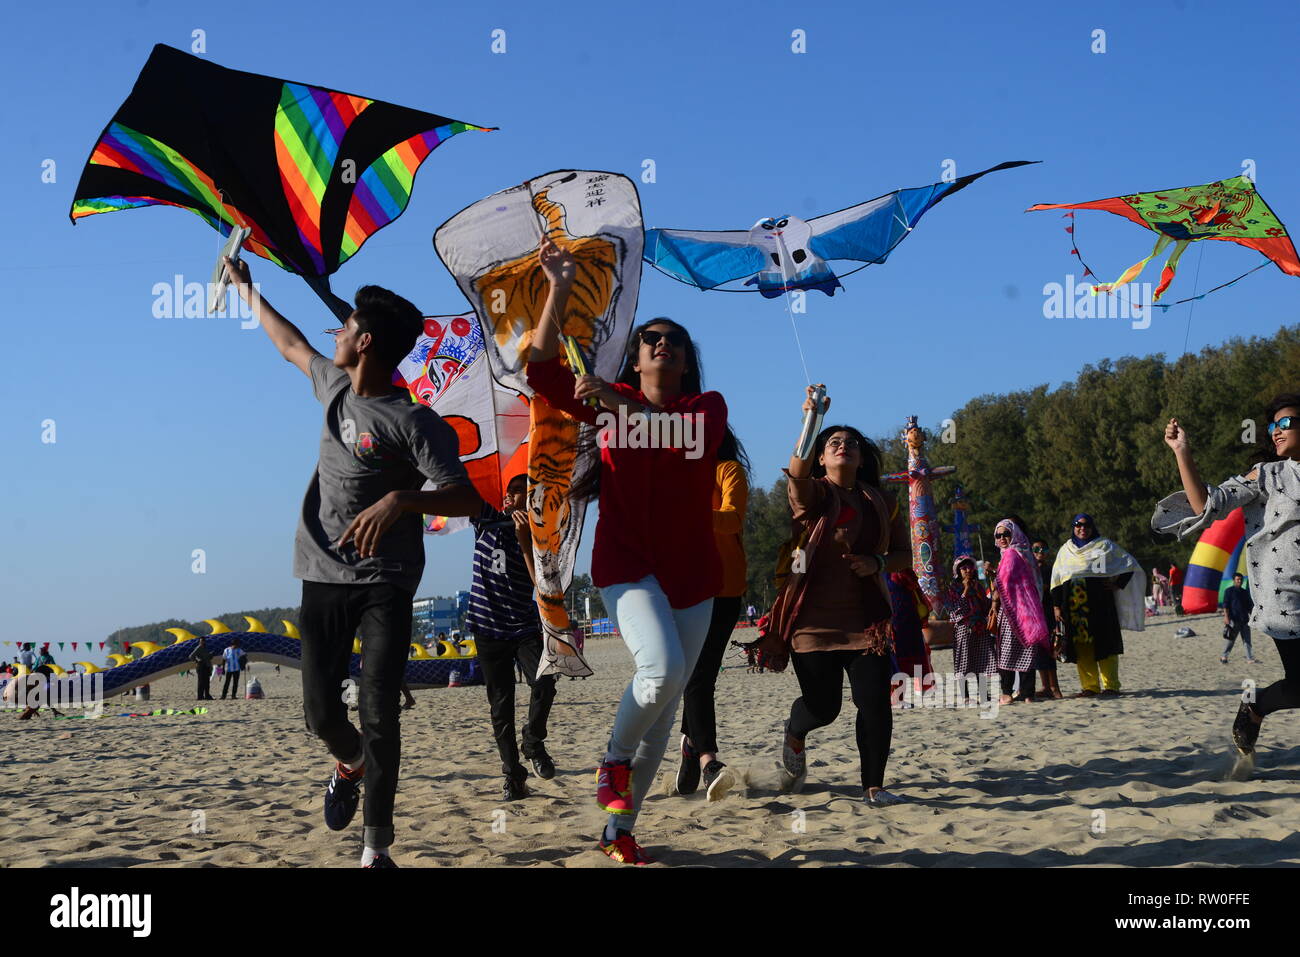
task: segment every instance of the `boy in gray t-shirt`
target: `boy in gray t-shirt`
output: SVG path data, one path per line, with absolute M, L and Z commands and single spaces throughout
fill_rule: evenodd
M 313 349 L 299 330 L 262 299 L 252 284 L 247 264 L 226 259 L 227 273 L 282 356 L 311 378 L 314 391 L 325 411 L 318 464 L 306 491 L 295 540 L 294 575 L 304 581 L 300 622 L 304 708 L 307 727 L 322 739 L 337 762 L 326 791 L 324 809 L 327 827 L 342 831 L 352 821 L 365 780 L 363 867 L 395 867 L 389 852 L 393 839 L 392 817 L 400 754 L 399 695 L 411 640 L 412 602 L 424 565 L 421 515 L 476 516 L 482 504 L 460 461 L 457 435 L 438 415 L 393 386 L 393 372 L 422 332 L 422 314 L 410 302 L 379 286 L 362 286 L 343 328 L 337 329 L 333 361 Z M 353 641 L 360 631 L 363 661 L 358 702 L 360 732 L 350 723 L 344 698 Z M 426 480 L 438 487 L 420 492 Z

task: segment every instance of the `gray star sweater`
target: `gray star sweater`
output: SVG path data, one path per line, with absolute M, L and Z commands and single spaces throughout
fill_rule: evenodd
M 1257 465 L 1258 475 L 1253 481 L 1239 475 L 1216 487 L 1207 486 L 1208 500 L 1202 515 L 1193 515 L 1185 492 L 1178 492 L 1159 501 L 1150 525 L 1157 533 L 1176 534 L 1180 540 L 1202 533 L 1209 525 L 1239 507 L 1243 509 L 1251 596 L 1255 602 L 1249 625 L 1280 641 L 1300 637 L 1300 462 L 1285 460 Z

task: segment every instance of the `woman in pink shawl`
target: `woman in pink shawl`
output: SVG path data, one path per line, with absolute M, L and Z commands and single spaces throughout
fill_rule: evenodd
M 997 635 L 998 665 L 1002 688 L 1001 704 L 1032 700 L 1035 692 L 1035 662 L 1038 652 L 1050 639 L 1049 630 L 1043 613 L 1041 583 L 1031 551 L 1029 540 L 1021 527 L 1012 519 L 1002 519 L 995 528 L 994 540 L 1001 551 L 997 572 L 997 583 L 993 603 Z M 1012 692 L 1017 673 L 1021 676 L 1019 692 L 1013 697 Z

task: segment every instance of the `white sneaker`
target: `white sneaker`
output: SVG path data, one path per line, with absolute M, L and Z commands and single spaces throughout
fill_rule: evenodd
M 887 790 L 881 789 L 873 796 L 868 792 L 864 797 L 866 803 L 872 806 L 876 806 L 880 807 L 897 805 L 907 803 L 906 799 L 888 792 Z

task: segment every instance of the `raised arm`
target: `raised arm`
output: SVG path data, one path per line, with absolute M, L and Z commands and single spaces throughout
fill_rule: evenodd
M 554 358 L 558 353 L 559 336 L 562 331 L 563 316 L 570 296 L 576 271 L 576 262 L 572 255 L 547 239 L 542 242 L 538 252 L 539 263 L 549 283 L 549 292 L 536 328 L 533 333 L 529 358 L 529 362 L 541 362 Z
M 1207 500 L 1206 487 L 1200 476 L 1191 453 L 1186 433 L 1175 418 L 1171 418 L 1166 428 L 1164 437 L 1167 445 L 1173 450 L 1178 466 L 1181 480 L 1192 512 L 1199 516 L 1204 510 Z
M 301 331 L 264 300 L 252 283 L 248 264 L 245 260 L 234 261 L 226 256 L 225 260 L 227 275 L 241 297 L 252 308 L 255 319 L 284 358 L 310 378 L 311 359 L 320 353 L 310 345 Z
M 812 451 L 807 458 L 799 458 L 796 454 L 792 453 L 789 466 L 788 473 L 793 479 L 805 479 L 811 477 L 812 461 Z M 813 396 L 814 386 L 809 385 L 806 390 L 806 397 L 802 406 L 802 411 L 806 414 L 814 410 L 814 401 Z M 831 399 L 827 396 L 824 401 L 822 412 L 828 411 Z

